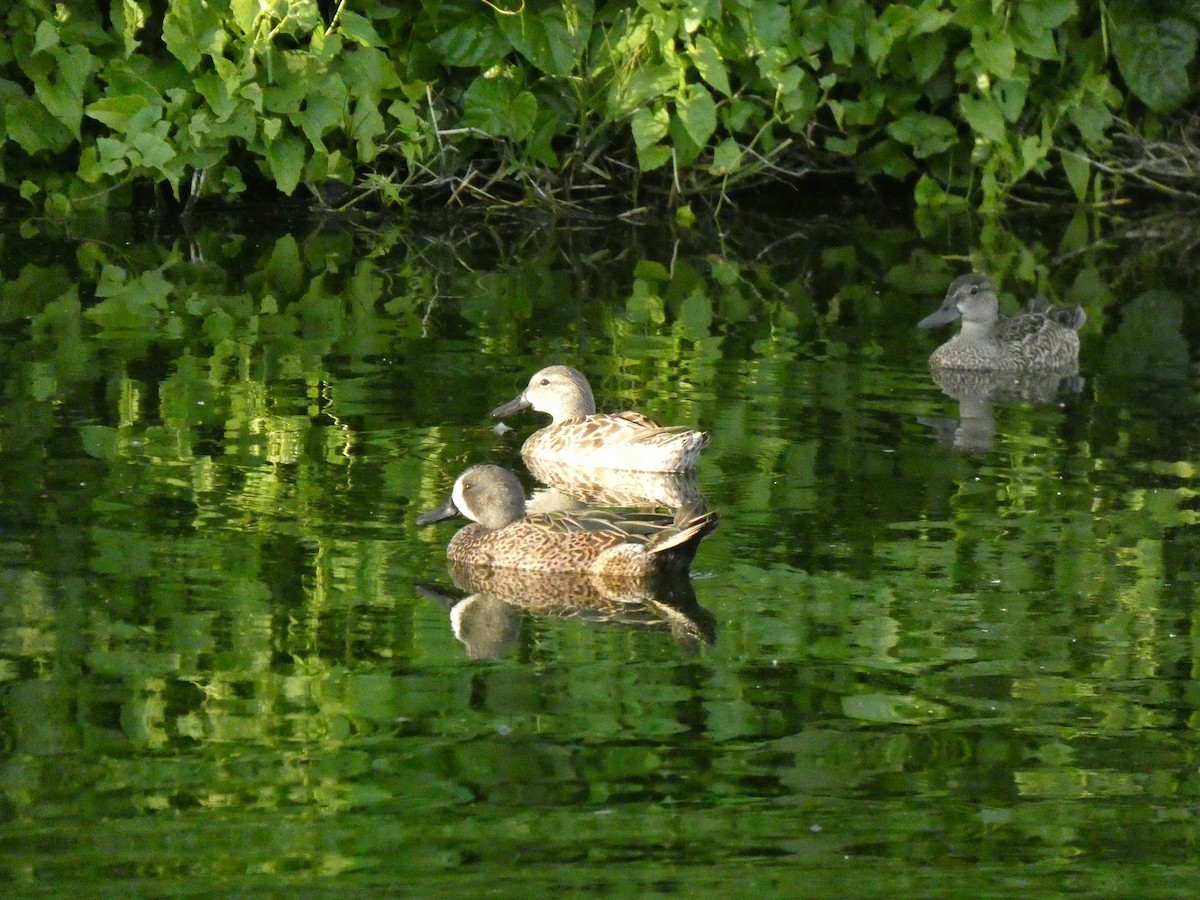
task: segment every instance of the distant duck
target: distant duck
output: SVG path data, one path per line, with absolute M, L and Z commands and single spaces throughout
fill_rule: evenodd
M 524 492 L 514 473 L 494 465 L 478 465 L 463 472 L 456 480 L 450 497 L 443 506 L 419 516 L 414 522 L 419 526 L 462 515 L 476 523 L 465 526 L 451 539 L 446 552 L 451 563 L 546 572 L 574 572 L 617 577 L 645 578 L 658 575 L 686 573 L 702 538 L 715 529 L 719 517 L 713 512 L 682 511 L 673 518 L 658 514 L 621 513 L 596 509 L 526 515 Z
M 578 467 L 590 466 L 645 472 L 679 472 L 693 468 L 709 439 L 706 433 L 690 430 L 683 426 L 664 426 L 637 412 L 597 414 L 593 393 L 586 378 L 572 367 L 558 365 L 544 368 L 533 375 L 524 391 L 515 399 L 494 409 L 492 416 L 505 416 L 529 408 L 552 415 L 552 423 L 532 434 L 523 444 L 522 453 L 525 457 L 561 462 Z
M 953 281 L 940 308 L 917 324 L 920 328 L 931 328 L 950 323 L 957 317 L 962 316 L 962 330 L 934 351 L 928 360 L 933 368 L 1006 372 L 1047 372 L 1074 373 L 1078 367 L 1079 340 L 1077 332 L 1086 321 L 1086 315 L 1080 306 L 1054 307 L 1043 296 L 1031 300 L 1023 310 L 1012 316 L 1001 315 L 995 288 L 985 276 L 970 273 Z

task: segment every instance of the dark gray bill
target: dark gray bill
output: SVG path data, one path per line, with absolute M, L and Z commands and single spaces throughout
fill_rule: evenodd
M 959 317 L 960 313 L 956 304 L 943 304 L 940 308 L 916 324 L 918 328 L 933 328 L 947 324 Z
M 451 518 L 461 514 L 454 503 L 453 498 L 449 498 L 442 506 L 424 513 L 419 516 L 414 520 L 414 525 L 421 526 Z
M 513 400 L 501 405 L 492 410 L 491 416 L 498 417 L 509 415 L 529 408 L 531 404 L 521 395 Z

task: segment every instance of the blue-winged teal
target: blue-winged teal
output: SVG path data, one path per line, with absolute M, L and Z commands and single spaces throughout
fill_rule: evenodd
M 1079 306 L 1053 307 L 1042 297 L 1031 300 L 1025 309 L 1013 316 L 1000 315 L 996 289 L 985 276 L 970 273 L 953 281 L 940 308 L 917 324 L 922 328 L 931 328 L 946 324 L 962 316 L 962 331 L 934 351 L 929 358 L 930 365 L 939 368 L 1009 372 L 1027 372 L 1034 371 L 1072 373 L 1077 370 L 1079 346 L 1078 331 L 1086 321 L 1086 314 Z
M 529 408 L 552 415 L 552 423 L 531 435 L 523 444 L 522 453 L 527 457 L 560 461 L 574 465 L 638 471 L 665 472 L 685 471 L 695 466 L 701 450 L 708 444 L 708 435 L 679 426 L 662 426 L 636 411 L 597 415 L 593 393 L 585 377 L 575 369 L 565 366 L 550 366 L 534 374 L 524 391 L 515 399 L 494 409 L 492 416 L 504 416 Z
M 461 529 L 447 546 L 447 557 L 453 563 L 545 572 L 577 572 L 609 576 L 642 578 L 660 574 L 686 572 L 702 538 L 717 526 L 716 513 L 681 513 L 674 518 L 656 514 L 620 513 L 597 509 L 526 515 L 524 493 L 514 473 L 490 464 L 470 468 L 456 479 L 450 498 L 443 506 L 417 517 L 418 526 L 461 515 L 475 522 Z

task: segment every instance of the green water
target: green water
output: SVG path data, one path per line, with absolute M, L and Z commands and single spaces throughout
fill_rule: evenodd
M 1197 578 L 1200 573 L 1196 298 L 1200 269 L 1175 227 L 1077 218 L 1009 222 L 900 221 L 872 210 L 790 220 L 734 217 L 719 232 L 599 218 L 573 222 L 471 220 L 396 223 L 230 218 L 183 230 L 117 220 L 58 228 L 7 221 L 0 250 L 0 885 L 7 896 L 557 896 L 601 892 L 635 896 L 1191 896 L 1200 877 Z M 522 468 L 518 448 L 538 417 L 512 418 L 500 434 L 487 414 L 546 362 L 569 362 L 588 373 L 602 409 L 632 408 L 710 432 L 697 483 L 722 525 L 700 546 L 686 603 L 690 638 L 659 616 L 619 622 L 565 608 L 506 609 L 505 636 L 482 653 L 456 638 L 449 611 L 457 598 L 443 555 L 454 524 L 414 529 L 413 516 L 440 503 L 459 470 L 482 461 Z M 953 276 L 973 267 L 994 274 L 1009 305 L 1037 292 L 1086 306 L 1080 385 L 1044 402 L 961 403 L 933 383 L 924 358 L 947 334 L 916 331 Z

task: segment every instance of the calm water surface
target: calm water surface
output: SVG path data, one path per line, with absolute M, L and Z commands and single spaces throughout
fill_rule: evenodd
M 6 896 L 359 896 L 549 896 L 600 891 L 647 896 L 1191 896 L 1200 877 L 1197 578 L 1200 574 L 1197 377 L 1199 256 L 1161 221 L 910 222 L 868 211 L 794 221 L 734 219 L 720 232 L 655 223 L 211 221 L 186 234 L 115 222 L 8 226 L 0 246 L 0 875 Z M 499 432 L 487 414 L 551 361 L 585 370 L 603 409 L 631 408 L 710 432 L 697 486 L 723 521 L 701 547 L 690 584 L 656 602 L 596 611 L 550 596 L 520 607 L 488 595 L 464 605 L 443 557 L 454 524 L 415 530 L 413 516 L 441 502 L 458 471 L 480 461 L 512 466 L 534 490 L 518 449 L 540 418 L 511 418 Z M 954 276 L 974 268 L 994 274 L 1010 307 L 1037 292 L 1087 308 L 1080 382 L 989 399 L 978 384 L 935 384 L 924 361 L 943 334 L 915 330 Z

